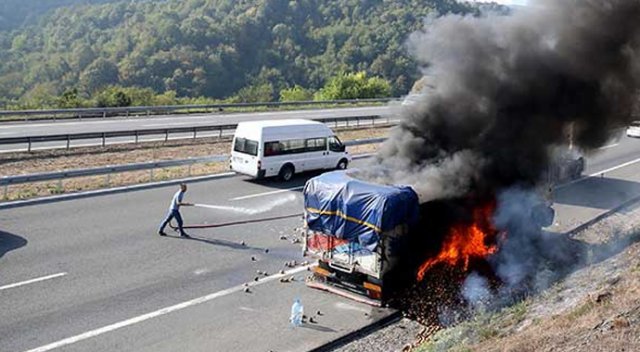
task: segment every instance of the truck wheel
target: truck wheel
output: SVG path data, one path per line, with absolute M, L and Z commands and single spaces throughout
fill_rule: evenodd
M 293 178 L 295 172 L 294 169 L 293 165 L 289 164 L 285 164 L 281 169 L 279 173 L 279 177 L 281 180 L 286 182 L 289 181 Z
M 347 169 L 348 165 L 348 161 L 345 159 L 341 159 L 337 166 L 337 169 L 342 170 L 343 170 Z

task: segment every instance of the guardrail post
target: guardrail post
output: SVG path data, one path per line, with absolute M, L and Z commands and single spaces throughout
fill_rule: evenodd
M 56 192 L 57 194 L 59 193 L 63 193 L 64 188 L 63 187 L 63 180 L 62 178 L 58 180 L 58 183 Z
M 129 110 L 128 109 L 124 112 L 126 112 L 126 117 L 129 117 Z
M 192 164 L 189 164 L 188 167 L 188 177 L 191 177 L 192 173 Z
M 70 135 L 67 135 L 67 139 L 66 148 L 68 151 L 70 148 L 70 139 L 71 141 Z
M 219 130 L 219 134 L 218 138 L 221 139 L 222 137 L 222 127 L 220 127 Z
M 196 138 L 197 130 L 198 129 L 194 127 L 193 136 L 194 141 Z
M 28 140 L 28 151 L 30 154 L 32 147 L 31 149 L 32 145 L 31 137 L 29 137 Z
M 109 187 L 110 185 L 110 175 L 112 174 L 108 173 L 107 172 L 105 179 L 105 187 Z
M 138 137 L 138 132 L 136 129 L 135 134 L 135 144 L 138 144 L 139 136 Z
M 106 133 L 102 133 L 102 147 L 105 147 L 106 145 Z
M 167 128 L 165 131 L 166 135 L 165 133 L 165 143 L 168 141 L 169 131 Z
M 5 184 L 4 187 L 4 200 L 8 200 L 8 184 Z
M 360 118 L 359 115 L 356 119 L 357 123 L 357 127 L 361 126 L 360 125 Z
M 150 171 L 150 182 L 152 182 L 154 177 L 153 168 L 151 168 Z
M 103 113 L 103 118 L 106 118 L 107 116 L 106 110 L 104 110 Z

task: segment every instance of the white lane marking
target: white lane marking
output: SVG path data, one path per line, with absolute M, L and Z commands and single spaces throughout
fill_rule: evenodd
M 200 269 L 196 269 L 193 274 L 197 276 L 205 274 L 210 272 L 210 270 L 206 268 L 202 268 Z
M 607 149 L 615 147 L 619 145 L 619 143 L 615 143 L 613 144 L 607 145 L 599 148 L 597 149 L 602 150 Z
M 41 277 L 28 280 L 16 283 L 0 286 L 0 291 L 4 290 L 18 287 L 34 283 L 52 279 L 60 277 L 67 275 L 66 271 L 60 273 L 54 274 Z
M 244 290 L 245 286 L 243 284 L 187 301 L 126 320 L 109 325 L 74 336 L 67 338 L 39 347 L 26 351 L 27 352 L 45 352 L 82 341 L 97 336 L 122 328 L 136 324 L 177 311 L 197 305 Z M 306 270 L 312 265 L 307 265 L 290 270 L 282 274 L 276 274 L 251 282 L 247 283 L 247 287 L 253 287 L 258 285 L 276 280 L 285 276 L 295 274 Z
M 592 177 L 597 176 L 601 174 L 606 173 L 635 164 L 636 163 L 640 162 L 640 158 L 633 160 L 604 170 L 589 175 L 589 177 Z
M 288 192 L 298 190 L 300 190 L 304 188 L 304 186 L 298 186 L 300 187 L 295 187 L 287 189 L 280 190 L 249 195 L 232 198 L 231 197 L 230 201 L 234 201 L 247 199 L 259 197 L 276 194 Z
M 557 189 L 563 188 L 570 185 L 581 182 L 590 178 L 593 178 L 609 172 L 629 166 L 637 163 L 640 162 L 640 158 L 633 160 L 607 169 L 596 172 L 584 177 L 566 183 L 555 187 Z

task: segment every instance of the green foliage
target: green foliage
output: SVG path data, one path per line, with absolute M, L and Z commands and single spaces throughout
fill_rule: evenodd
M 2 0 L 0 3 L 0 30 L 7 30 L 14 29 L 26 23 L 35 22 L 39 16 L 59 7 L 82 4 L 112 2 L 118 0 Z
M 294 87 L 281 90 L 280 93 L 280 101 L 284 102 L 299 101 L 308 101 L 313 100 L 313 92 L 298 85 L 295 85 Z
M 66 91 L 59 97 L 57 103 L 57 107 L 62 108 L 78 108 L 82 106 L 82 102 L 78 95 L 78 91 L 77 88 L 73 88 Z
M 362 71 L 357 73 L 341 74 L 331 78 L 325 86 L 316 93 L 315 98 L 317 100 L 363 99 L 370 98 L 378 98 L 390 96 L 392 91 L 390 83 L 381 77 L 367 77 L 366 72 Z
M 435 11 L 439 13 L 475 13 L 474 6 L 450 0 L 403 0 L 389 1 L 357 0 L 264 0 L 244 1 L 222 0 L 125 0 L 2 0 L 0 7 L 0 100 L 36 104 L 34 93 L 49 91 L 53 98 L 77 87 L 79 97 L 95 96 L 107 87 L 137 87 L 149 90 L 134 96 L 133 91 L 122 91 L 134 104 L 152 101 L 158 95 L 168 94 L 163 99 L 168 102 L 198 97 L 215 100 L 248 101 L 267 99 L 298 99 L 302 92 L 279 93 L 296 84 L 313 92 L 332 83 L 339 72 L 365 72 L 370 78 L 355 91 L 341 90 L 334 92 L 325 87 L 322 94 L 345 97 L 367 97 L 405 94 L 421 74 L 403 46 L 409 34 L 421 27 L 424 17 Z M 122 95 L 119 102 L 110 97 L 100 103 L 127 104 Z M 57 104 L 40 95 L 38 104 Z
M 119 87 L 111 86 L 113 87 L 108 87 L 101 91 L 97 93 L 94 98 L 95 106 L 100 107 L 121 107 L 130 106 L 132 102 L 132 99 L 126 91 L 125 89 Z
M 87 68 L 80 76 L 80 84 L 85 87 L 87 91 L 94 92 L 106 86 L 118 83 L 118 69 L 115 64 L 103 58 L 99 58 L 90 65 Z
M 274 91 L 273 86 L 269 83 L 263 83 L 265 84 L 254 85 L 248 86 L 243 88 L 238 91 L 235 101 L 245 103 L 268 102 L 273 100 Z

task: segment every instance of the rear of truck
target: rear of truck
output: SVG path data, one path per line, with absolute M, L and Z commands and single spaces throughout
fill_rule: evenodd
M 408 237 L 418 221 L 419 213 L 418 195 L 409 187 L 380 185 L 367 182 L 353 178 L 348 171 L 337 171 L 324 174 L 309 180 L 304 187 L 304 255 L 318 260 L 318 264 L 314 269 L 314 277 L 309 286 L 339 294 L 366 303 L 377 306 L 382 305 L 392 289 L 392 284 L 398 275 L 397 271 L 403 252 L 407 250 Z

